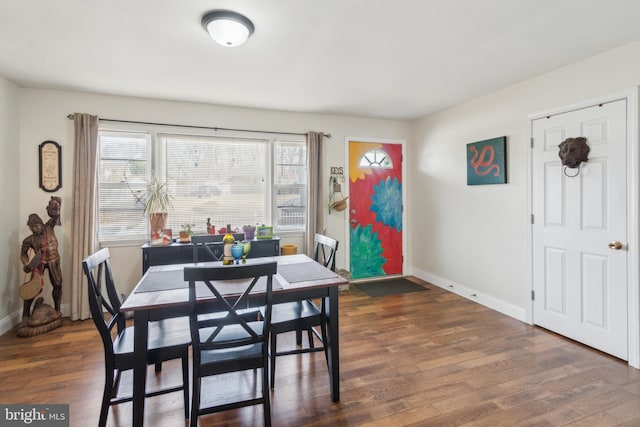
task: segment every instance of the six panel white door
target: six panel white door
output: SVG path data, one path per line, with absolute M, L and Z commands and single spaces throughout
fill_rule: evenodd
M 533 146 L 532 160 L 533 256 L 534 323 L 553 331 L 623 359 L 628 359 L 627 332 L 627 262 L 626 241 L 627 231 L 626 182 L 626 100 L 613 102 L 534 120 L 532 124 Z M 589 160 L 578 169 L 564 168 L 558 156 L 558 145 L 567 138 L 585 136 L 590 149 Z M 617 241 L 623 243 L 620 249 L 610 248 L 609 243 Z

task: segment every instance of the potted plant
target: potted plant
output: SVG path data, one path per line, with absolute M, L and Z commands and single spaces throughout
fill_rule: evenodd
M 257 226 L 252 225 L 248 224 L 250 225 L 244 225 L 243 227 L 243 231 L 245 236 L 245 240 L 253 240 L 255 235 L 256 227 Z
M 151 232 L 165 229 L 169 209 L 173 208 L 173 197 L 168 191 L 166 182 L 162 182 L 155 173 L 151 176 L 151 180 L 147 186 L 145 202 L 144 213 L 149 215 Z
M 195 226 L 195 224 L 183 224 L 181 225 L 182 229 L 179 232 L 179 236 L 180 242 L 185 243 L 189 242 L 191 238 L 191 237 L 194 233 L 191 228 Z

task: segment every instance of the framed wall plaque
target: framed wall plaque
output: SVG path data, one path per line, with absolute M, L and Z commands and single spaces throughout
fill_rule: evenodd
M 61 147 L 56 141 L 44 141 L 39 146 L 39 187 L 46 192 L 54 192 L 58 190 L 62 187 L 61 172 L 62 174 L 61 161 Z
M 502 184 L 507 183 L 507 177 L 506 136 L 503 136 L 495 138 L 467 144 L 467 185 Z

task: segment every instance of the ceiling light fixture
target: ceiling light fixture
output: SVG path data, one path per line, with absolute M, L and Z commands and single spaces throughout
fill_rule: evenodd
M 247 40 L 254 30 L 254 25 L 248 18 L 236 12 L 225 10 L 217 10 L 206 13 L 202 19 L 202 24 L 213 40 L 223 46 L 230 47 L 240 46 Z

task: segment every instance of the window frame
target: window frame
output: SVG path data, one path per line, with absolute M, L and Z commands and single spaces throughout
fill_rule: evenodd
M 264 224 L 273 226 L 274 234 L 283 235 L 304 235 L 308 214 L 307 196 L 303 201 L 303 222 L 298 228 L 282 227 L 278 222 L 278 207 L 276 201 L 276 195 L 279 188 L 291 187 L 302 188 L 306 197 L 308 190 L 308 170 L 306 150 L 308 149 L 305 136 L 288 134 L 234 131 L 222 131 L 213 129 L 187 128 L 167 125 L 108 122 L 102 122 L 99 127 L 99 138 L 103 133 L 116 134 L 148 134 L 150 139 L 147 150 L 147 182 L 150 178 L 152 173 L 156 173 L 162 180 L 166 180 L 167 169 L 166 146 L 162 139 L 168 136 L 204 138 L 234 138 L 264 140 L 267 146 L 267 151 L 265 161 L 265 178 L 269 180 L 265 190 Z M 276 185 L 275 172 L 277 168 L 275 156 L 276 146 L 281 143 L 299 145 L 304 147 L 304 165 L 307 178 L 305 184 L 285 185 L 281 184 Z M 100 245 L 109 244 L 140 244 L 149 240 L 149 223 L 147 218 L 146 223 L 146 236 L 117 234 L 110 238 L 106 238 L 98 231 Z M 96 215 L 98 219 L 98 227 L 100 227 L 100 190 L 103 186 L 103 182 L 99 178 L 98 183 L 98 193 L 96 199 Z M 99 146 L 98 159 L 98 177 L 100 177 L 102 156 L 101 148 Z M 241 228 L 241 223 L 232 226 Z M 140 215 L 144 211 L 140 207 Z M 178 230 L 174 230 L 174 238 Z

